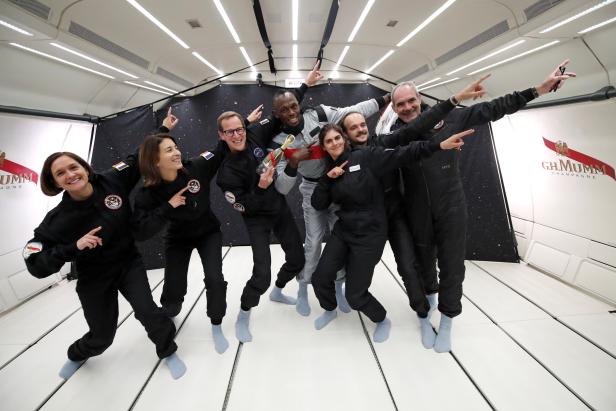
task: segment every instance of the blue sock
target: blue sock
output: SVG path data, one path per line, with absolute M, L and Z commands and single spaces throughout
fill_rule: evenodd
M 274 286 L 269 296 L 270 300 L 273 301 L 283 303 L 283 304 L 294 305 L 296 304 L 296 299 L 282 294 L 282 289 L 276 286 Z
M 223 333 L 222 328 L 220 324 L 216 325 L 212 324 L 212 335 L 214 340 L 215 346 L 215 350 L 220 354 L 224 353 L 228 349 L 229 344 Z
M 305 316 L 309 316 L 311 311 L 308 299 L 307 290 L 308 283 L 300 281 L 298 285 L 299 285 L 298 293 L 297 297 L 296 310 L 300 315 Z
M 80 361 L 73 361 L 69 359 L 61 368 L 59 372 L 59 376 L 65 380 L 68 380 L 79 368 L 85 361 L 86 360 Z
M 421 334 L 421 338 L 424 348 L 428 349 L 433 348 L 435 343 L 436 335 L 428 318 L 419 318 L 420 324 Z
M 379 343 L 386 341 L 389 337 L 391 326 L 391 321 L 386 317 L 384 320 L 378 323 L 374 332 L 373 337 L 373 341 Z
M 319 330 L 323 328 L 333 320 L 337 317 L 337 312 L 334 308 L 334 310 L 328 311 L 327 310 L 322 313 L 319 317 L 317 317 L 314 323 L 317 330 Z
M 433 294 L 428 294 L 427 297 L 430 306 L 427 317 L 429 320 L 431 316 L 433 312 L 434 312 L 438 305 L 437 293 L 431 293 Z
M 341 311 L 345 313 L 350 313 L 351 309 L 346 299 L 343 287 L 345 280 L 335 280 L 335 294 L 338 307 Z
M 235 326 L 236 337 L 239 341 L 243 343 L 252 341 L 252 336 L 249 330 L 250 311 L 245 311 L 240 309 Z
M 187 368 L 183 361 L 179 357 L 175 352 L 169 356 L 164 358 L 166 364 L 170 372 L 173 379 L 177 380 L 185 374 Z
M 452 318 L 441 314 L 441 316 L 438 333 L 434 346 L 434 349 L 436 352 L 443 353 L 451 351 L 451 342 Z

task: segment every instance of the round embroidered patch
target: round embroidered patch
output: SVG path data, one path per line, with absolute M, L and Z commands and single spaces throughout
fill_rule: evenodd
M 38 242 L 29 242 L 25 247 L 22 252 L 23 259 L 27 259 L 30 255 L 41 252 L 43 248 L 43 247 L 42 243 Z
M 113 194 L 109 194 L 111 195 L 106 196 L 104 200 L 104 203 L 106 207 L 112 210 L 116 210 L 120 208 L 122 205 L 122 199 L 119 195 Z
M 433 129 L 437 130 L 443 127 L 444 125 L 444 120 L 442 120 L 434 126 Z
M 258 147 L 256 147 L 253 152 L 255 157 L 259 159 L 263 158 L 264 157 L 264 153 L 262 149 Z
M 236 199 L 234 194 L 232 192 L 228 191 L 227 190 L 224 194 L 225 199 L 231 204 L 234 204 Z
M 200 190 L 200 185 L 199 181 L 195 179 L 191 179 L 188 183 L 187 188 L 188 186 L 188 191 L 194 194 L 199 192 Z
M 234 203 L 233 206 L 234 209 L 240 212 L 244 212 L 245 210 L 244 206 L 242 204 L 238 203 Z

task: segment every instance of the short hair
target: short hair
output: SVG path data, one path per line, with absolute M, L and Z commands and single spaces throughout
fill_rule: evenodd
M 287 94 L 289 94 L 295 98 L 297 100 L 299 99 L 294 91 L 295 90 L 287 89 L 280 89 L 275 92 L 272 100 L 274 103 L 274 110 L 275 108 L 275 103 L 278 99 L 283 97 Z M 299 100 L 298 103 L 299 105 Z
M 219 131 L 223 131 L 222 126 L 222 121 L 233 117 L 237 117 L 243 124 L 243 117 L 238 113 L 234 111 L 224 111 L 217 119 L 217 126 Z
M 347 131 L 347 129 L 344 123 L 345 123 L 346 118 L 350 115 L 355 114 L 360 114 L 365 120 L 365 116 L 361 113 L 358 111 L 351 111 L 347 113 L 346 113 L 338 123 L 338 124 L 342 130 L 343 131 L 346 133 Z
M 170 139 L 176 144 L 177 144 L 174 138 L 170 135 L 161 133 L 147 136 L 139 147 L 139 158 L 138 160 L 140 172 L 144 181 L 144 187 L 154 186 L 159 184 L 163 181 L 157 164 L 159 160 L 160 144 L 166 139 Z
M 398 84 L 397 84 L 392 87 L 391 98 L 392 106 L 394 103 L 394 96 L 396 91 L 401 88 L 406 86 L 410 87 L 419 97 L 419 93 L 415 84 L 413 81 L 405 81 Z
M 56 183 L 55 179 L 51 170 L 52 164 L 59 158 L 63 156 L 69 157 L 81 165 L 88 173 L 90 178 L 94 173 L 94 171 L 90 165 L 82 158 L 76 154 L 71 152 L 55 152 L 47 157 L 43 165 L 40 175 L 41 189 L 44 194 L 48 196 L 54 196 L 64 191 Z
M 333 130 L 338 132 L 343 138 L 345 142 L 345 149 L 349 148 L 350 146 L 349 140 L 347 138 L 343 132 L 342 128 L 337 124 L 330 123 L 326 123 L 321 129 L 319 135 L 319 144 L 323 149 L 324 147 L 324 139 L 326 135 L 328 132 Z

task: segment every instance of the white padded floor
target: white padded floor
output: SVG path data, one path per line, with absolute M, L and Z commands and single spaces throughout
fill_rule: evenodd
M 175 382 L 155 356 L 154 349 L 125 301 L 121 300 L 119 326 L 114 344 L 102 355 L 86 362 L 66 384 L 56 374 L 65 359 L 66 347 L 86 330 L 73 283 L 61 283 L 0 318 L 0 409 L 5 410 L 170 410 L 423 410 L 563 410 L 616 410 L 616 316 L 612 307 L 522 264 L 467 262 L 462 314 L 454 320 L 452 353 L 438 354 L 421 346 L 417 320 L 400 285 L 389 246 L 376 270 L 371 291 L 386 307 L 393 324 L 389 341 L 374 345 L 369 338 L 375 326 L 359 313 L 342 314 L 321 332 L 313 329 L 313 321 L 321 311 L 310 288 L 312 312 L 309 318 L 298 316 L 293 307 L 270 302 L 266 294 L 250 317 L 253 342 L 241 345 L 235 340 L 233 324 L 239 308 L 239 297 L 252 267 L 250 248 L 234 247 L 225 256 L 223 269 L 228 283 L 228 310 L 222 326 L 231 346 L 222 356 L 214 352 L 198 255 L 194 253 L 189 270 L 189 291 L 181 314 L 175 320 L 180 355 L 189 367 L 185 377 Z M 161 269 L 148 273 L 156 302 L 160 294 Z M 272 265 L 274 273 L 284 260 L 279 246 L 272 246 Z M 298 286 L 292 281 L 284 291 L 294 295 Z M 439 315 L 432 316 L 437 327 Z

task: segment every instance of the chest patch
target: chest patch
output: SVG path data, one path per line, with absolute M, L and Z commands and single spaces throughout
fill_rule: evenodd
M 230 191 L 226 191 L 224 194 L 224 196 L 227 202 L 231 203 L 229 204 L 234 204 L 236 199 L 235 195 L 231 192 Z
M 234 203 L 233 206 L 234 209 L 240 212 L 244 212 L 245 210 L 244 206 L 242 204 L 238 203 Z
M 433 128 L 434 130 L 438 130 L 442 128 L 444 125 L 444 120 L 442 120 L 436 124 Z
M 262 120 L 258 123 L 261 125 L 265 125 L 269 123 L 269 118 L 268 120 L 267 118 Z
M 199 181 L 195 179 L 191 179 L 188 183 L 187 188 L 188 186 L 188 191 L 194 194 L 198 193 L 200 190 L 200 185 Z
M 129 167 L 129 165 L 122 161 L 121 161 L 111 166 L 118 171 L 121 171 Z
M 350 167 L 349 168 L 349 172 L 353 172 L 358 171 L 361 169 L 360 164 L 355 164 L 357 165 L 354 165 Z
M 207 160 L 212 159 L 210 158 L 214 157 L 214 154 L 208 151 L 206 151 L 200 154 L 200 155 Z
M 258 159 L 260 160 L 261 159 L 264 157 L 264 153 L 262 149 L 260 147 L 256 147 L 253 152 L 254 156 Z
M 33 254 L 39 253 L 43 250 L 43 246 L 42 243 L 38 242 L 29 242 L 24 248 L 22 252 L 22 255 L 24 259 L 26 259 Z
M 105 197 L 104 202 L 105 205 L 108 209 L 115 210 L 119 209 L 122 205 L 122 198 L 118 195 L 114 194 L 110 194 Z

